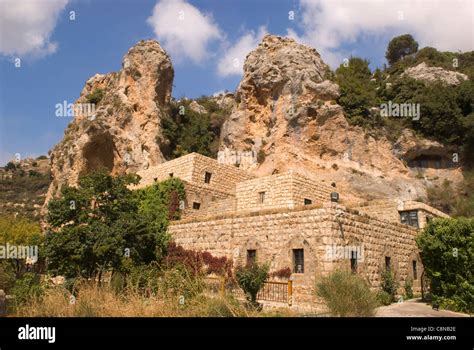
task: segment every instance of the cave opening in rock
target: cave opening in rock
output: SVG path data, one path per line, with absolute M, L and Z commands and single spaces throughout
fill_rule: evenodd
M 114 144 L 110 135 L 108 134 L 102 134 L 96 136 L 92 139 L 84 146 L 83 153 L 84 161 L 85 159 L 86 168 L 84 172 L 87 173 L 98 170 L 104 168 L 111 172 L 114 166 Z
M 445 157 L 438 155 L 420 155 L 408 161 L 408 166 L 411 168 L 430 168 L 439 169 L 450 168 L 454 167 L 454 163 L 449 159 Z

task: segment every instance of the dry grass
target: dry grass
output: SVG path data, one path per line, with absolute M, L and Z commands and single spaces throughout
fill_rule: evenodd
M 247 309 L 242 302 L 228 296 L 207 296 L 202 294 L 186 299 L 179 296 L 156 296 L 146 297 L 139 293 L 130 290 L 126 290 L 119 294 L 115 293 L 109 285 L 100 286 L 96 283 L 82 283 L 77 289 L 77 295 L 71 303 L 71 294 L 62 287 L 49 288 L 41 298 L 34 298 L 29 303 L 19 306 L 13 316 L 24 317 L 245 317 L 268 316 L 295 316 L 290 310 L 276 310 L 268 312 L 259 312 Z

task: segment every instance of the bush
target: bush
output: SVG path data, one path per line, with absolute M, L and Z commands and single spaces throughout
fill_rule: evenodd
M 316 294 L 324 300 L 332 315 L 345 317 L 350 316 L 374 316 L 377 304 L 375 296 L 371 291 L 366 281 L 361 277 L 348 271 L 335 271 L 330 275 L 321 279 L 316 285 Z
M 99 103 L 102 99 L 104 95 L 104 91 L 101 89 L 95 89 L 94 91 L 86 96 L 86 99 L 88 103 L 95 104 L 95 105 Z
M 270 272 L 270 277 L 282 278 L 283 279 L 289 279 L 292 273 L 291 269 L 289 267 L 285 267 L 285 268 L 280 269 L 271 273 Z
M 395 301 L 395 296 L 396 296 L 399 285 L 395 278 L 395 276 L 393 272 L 389 269 L 386 269 L 382 272 L 381 277 L 382 280 L 381 285 L 381 290 L 391 296 L 390 301 L 391 302 Z
M 455 311 L 474 313 L 474 272 L 474 218 L 457 218 L 455 219 L 437 219 L 430 222 L 416 239 L 418 246 L 421 251 L 420 255 L 422 260 L 426 275 L 431 282 L 431 290 L 434 301 L 438 302 L 440 306 L 447 305 Z
M 42 296 L 43 290 L 40 284 L 40 275 L 38 274 L 27 272 L 21 278 L 16 281 L 11 293 L 15 296 L 15 301 L 17 305 L 22 305 L 28 301 L 32 298 L 36 298 Z
M 241 287 L 250 303 L 255 306 L 258 305 L 257 300 L 257 295 L 259 291 L 263 286 L 265 281 L 269 278 L 269 266 L 266 264 L 260 265 L 256 262 L 251 264 L 243 267 L 237 267 L 235 274 L 237 283 Z
M 405 299 L 411 299 L 414 297 L 413 290 L 413 282 L 411 279 L 407 279 L 406 281 L 405 279 L 404 291 L 405 289 Z
M 380 304 L 385 306 L 390 305 L 393 301 L 393 296 L 390 294 L 384 291 L 379 291 L 377 294 L 377 299 Z

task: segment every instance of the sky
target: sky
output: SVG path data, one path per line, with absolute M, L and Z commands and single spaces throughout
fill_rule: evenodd
M 42 156 L 62 139 L 65 127 L 71 122 L 71 117 L 56 117 L 55 112 L 56 103 L 72 103 L 77 99 L 85 83 L 91 76 L 119 70 L 124 53 L 141 39 L 156 39 L 170 55 L 175 69 L 173 96 L 193 98 L 225 90 L 234 91 L 241 80 L 244 57 L 255 47 L 266 33 L 292 37 L 302 43 L 316 48 L 325 62 L 335 69 L 347 58 L 356 56 L 368 59 L 373 70 L 386 64 L 384 56 L 387 44 L 394 36 L 409 33 L 413 35 L 421 47 L 430 46 L 449 51 L 474 51 L 474 0 L 201 0 L 0 0 L 0 166 L 19 154 L 21 158 Z

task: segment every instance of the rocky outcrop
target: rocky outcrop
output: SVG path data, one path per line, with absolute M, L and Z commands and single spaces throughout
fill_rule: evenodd
M 100 168 L 105 168 L 113 174 L 135 172 L 163 162 L 164 158 L 160 150 L 159 144 L 162 140 L 160 125 L 160 121 L 166 112 L 170 100 L 174 71 L 169 56 L 155 40 L 141 41 L 131 48 L 124 57 L 120 71 L 103 75 L 98 74 L 88 80 L 75 105 L 75 115 L 65 132 L 63 140 L 50 151 L 53 181 L 49 189 L 47 199 L 54 195 L 63 183 L 75 184 L 81 175 Z
M 289 38 L 267 35 L 255 50 L 248 55 L 244 65 L 244 76 L 236 91 L 236 104 L 221 133 L 221 154 L 241 154 L 241 166 L 260 176 L 295 169 L 317 175 L 320 180 L 329 184 L 336 183 L 337 188 L 352 194 L 345 197 L 349 202 L 361 199 L 386 198 L 414 199 L 426 195 L 426 181 L 416 177 L 417 173 L 408 167 L 402 155 L 410 153 L 410 147 L 420 147 L 414 135 L 406 136 L 396 145 L 404 151 L 397 151 L 392 142 L 383 137 L 375 138 L 361 128 L 348 125 L 341 106 L 336 101 L 339 95 L 338 85 L 327 79 L 328 68 L 315 49 L 300 44 Z M 235 162 L 236 157 L 221 157 L 222 161 Z
M 440 67 L 432 67 L 428 66 L 425 62 L 423 62 L 414 67 L 407 68 L 403 74 L 412 78 L 418 80 L 431 83 L 431 82 L 440 81 L 448 85 L 453 85 L 451 86 L 459 85 L 463 81 L 468 79 L 468 76 L 462 73 L 457 72 L 444 69 Z

